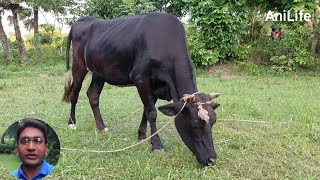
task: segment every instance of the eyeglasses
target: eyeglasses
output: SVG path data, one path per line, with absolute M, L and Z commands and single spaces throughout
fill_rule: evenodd
M 43 143 L 44 143 L 44 138 L 38 137 L 31 138 L 27 137 L 24 137 L 19 139 L 19 144 L 26 145 L 30 143 L 32 140 L 34 144 L 39 145 Z

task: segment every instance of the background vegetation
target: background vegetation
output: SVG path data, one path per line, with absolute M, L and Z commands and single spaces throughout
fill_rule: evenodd
M 200 168 L 195 158 L 181 140 L 173 124 L 169 125 L 160 135 L 165 148 L 165 153 L 151 153 L 151 145 L 147 142 L 121 153 L 93 153 L 62 150 L 56 169 L 49 179 L 240 179 L 320 179 L 320 124 L 319 120 L 320 94 L 320 81 L 319 74 L 311 73 L 297 73 L 279 76 L 254 76 L 243 74 L 233 66 L 227 67 L 223 65 L 216 69 L 214 73 L 198 75 L 198 89 L 203 92 L 210 92 L 214 91 L 224 93 L 215 101 L 221 104 L 217 111 L 218 120 L 213 129 L 213 134 L 219 159 L 215 166 L 206 168 Z M 86 94 L 91 78 L 88 74 L 81 91 L 77 108 L 78 127 L 77 131 L 71 131 L 67 129 L 67 122 L 71 105 L 61 102 L 65 77 L 65 65 L 62 60 L 55 63 L 40 64 L 18 68 L 14 66 L 0 67 L 0 78 L 0 134 L 3 134 L 7 127 L 18 120 L 27 117 L 39 118 L 49 124 L 57 132 L 62 148 L 72 148 L 96 150 L 113 150 L 129 146 L 137 142 L 137 132 L 143 108 L 138 93 L 134 87 L 118 87 L 106 85 L 101 96 L 101 111 L 110 132 L 106 134 L 101 133 L 96 130 L 93 116 Z M 10 176 L 5 164 L 0 158 L 0 177 L 8 180 Z M 161 127 L 172 119 L 159 113 L 157 125 Z M 168 102 L 160 101 L 155 105 L 158 107 Z
M 0 51 L 1 61 L 7 63 L 18 62 L 22 66 L 29 63 L 39 63 L 48 57 L 42 57 L 43 54 L 49 55 L 53 58 L 63 58 L 66 35 L 61 33 L 61 27 L 57 28 L 50 25 L 38 25 L 38 11 L 51 12 L 58 22 L 72 24 L 78 17 L 88 15 L 107 19 L 151 12 L 166 12 L 171 13 L 184 20 L 188 41 L 188 45 L 192 59 L 198 69 L 207 69 L 219 62 L 229 62 L 237 64 L 257 74 L 254 67 L 263 67 L 275 72 L 296 71 L 303 69 L 319 71 L 319 56 L 320 47 L 318 42 L 320 25 L 319 1 L 308 0 L 280 1 L 257 0 L 259 1 L 245 0 L 234 1 L 226 0 L 215 2 L 207 0 L 202 1 L 190 0 L 164 0 L 160 1 L 148 0 L 114 0 L 108 1 L 96 0 L 76 1 L 70 0 L 46 1 L 0 0 L 1 11 L 10 11 L 17 14 L 16 19 L 14 15 L 10 16 L 15 29 L 15 37 L 7 37 L 0 21 L 0 36 L 2 47 Z M 270 10 L 276 12 L 291 11 L 292 15 L 300 10 L 313 16 L 311 21 L 285 22 L 265 22 L 266 13 Z M 284 39 L 280 41 L 280 39 L 270 40 L 271 26 L 281 28 L 284 33 Z M 20 20 L 24 22 L 25 28 L 34 30 L 34 32 L 23 39 L 20 32 L 20 26 L 16 23 Z M 21 7 L 21 2 L 25 2 L 29 8 Z
M 16 31 L 15 35 L 6 35 L 0 22 L 0 97 L 0 136 L 7 127 L 16 121 L 28 117 L 32 117 L 43 120 L 56 130 L 63 148 L 72 148 L 102 150 L 111 150 L 128 146 L 136 142 L 137 133 L 142 111 L 142 104 L 134 87 L 120 88 L 106 85 L 101 97 L 101 112 L 110 131 L 107 135 L 96 131 L 90 106 L 85 93 L 89 84 L 90 74 L 85 81 L 81 92 L 77 109 L 77 115 L 79 122 L 77 131 L 70 131 L 66 129 L 70 106 L 60 102 L 63 91 L 65 72 L 65 53 L 66 35 L 62 33 L 60 28 L 48 24 L 40 25 L 36 22 L 39 11 L 51 11 L 59 22 L 72 24 L 79 16 L 89 15 L 106 19 L 155 11 L 172 13 L 183 20 L 186 29 L 189 51 L 198 71 L 198 89 L 203 92 L 220 92 L 224 95 L 216 101 L 222 104 L 218 109 L 218 121 L 212 130 L 219 158 L 215 166 L 207 168 L 198 167 L 195 159 L 180 139 L 173 124 L 159 134 L 165 147 L 165 153 L 152 153 L 150 144 L 146 143 L 122 153 L 108 154 L 62 151 L 58 165 L 49 179 L 239 179 L 320 179 L 320 126 L 318 110 L 320 106 L 320 70 L 318 37 L 319 39 L 319 1 L 303 0 L 286 1 L 252 0 L 223 0 L 216 2 L 205 0 L 201 1 L 191 0 L 112 0 L 108 1 L 100 0 L 74 1 L 69 0 L 49 1 L 26 1 L 29 9 L 22 8 L 17 0 L 0 0 L 1 10 L 13 12 L 12 19 Z M 264 16 L 269 10 L 280 12 L 284 10 L 303 10 L 312 14 L 313 19 L 309 22 L 264 22 Z M 16 21 L 24 21 L 26 26 L 33 29 L 33 34 L 22 37 L 19 33 Z M 272 25 L 280 26 L 284 33 L 284 39 L 271 40 L 270 35 Z M 0 165 L 0 177 L 10 178 L 3 161 Z M 171 120 L 159 113 L 158 128 Z M 167 103 L 160 100 L 157 106 Z

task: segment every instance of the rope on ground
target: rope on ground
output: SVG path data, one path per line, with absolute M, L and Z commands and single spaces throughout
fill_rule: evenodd
M 144 141 L 144 140 L 137 143 L 127 147 L 121 149 L 115 150 L 108 150 L 104 151 L 96 150 L 91 150 L 83 148 L 84 149 L 70 148 L 61 148 L 62 150 L 71 151 L 87 152 L 90 153 L 112 153 L 124 151 L 128 149 L 138 145 L 144 142 Z M 228 139 L 220 141 L 216 143 L 215 144 L 215 145 L 222 144 L 224 144 L 230 141 L 231 141 L 231 139 Z M 168 122 L 165 126 L 161 127 L 163 128 L 170 123 Z M 154 135 L 157 133 L 154 133 L 154 134 L 150 136 L 150 138 Z
M 112 153 L 124 151 L 140 144 L 145 142 L 146 141 L 150 139 L 154 136 L 159 132 L 163 130 L 165 127 L 171 123 L 171 121 L 170 121 L 167 123 L 156 132 L 152 134 L 152 135 L 145 139 L 139 142 L 124 148 L 119 149 L 115 150 L 109 150 L 105 151 L 93 150 L 82 149 L 68 148 L 61 148 L 62 150 L 73 151 L 89 152 L 96 153 Z
M 159 129 L 154 133 L 150 136 L 143 140 L 139 142 L 124 148 L 119 149 L 115 150 L 108 150 L 104 151 L 96 150 L 88 150 L 84 148 L 83 149 L 71 148 L 61 148 L 62 150 L 71 151 L 89 152 L 94 153 L 112 153 L 124 151 L 145 142 L 150 139 L 161 131 L 173 121 L 168 121 L 164 126 Z M 217 121 L 230 121 L 247 122 L 251 123 L 270 124 L 274 124 L 274 122 L 261 121 L 249 120 L 245 120 L 227 119 L 220 119 Z M 173 120 L 181 113 L 185 106 L 187 102 L 187 100 L 183 100 L 185 101 L 182 107 L 178 113 L 172 118 Z M 224 144 L 232 140 L 230 139 L 226 139 L 228 140 L 223 140 L 219 142 L 215 143 L 215 145 L 220 144 Z M 282 124 L 286 123 L 290 123 L 292 121 L 292 117 L 290 120 L 291 121 L 283 122 L 279 122 Z M 126 118 L 136 113 L 138 111 L 136 110 L 128 116 Z
M 216 120 L 219 122 L 220 121 L 231 121 L 242 122 L 253 123 L 268 124 L 284 124 L 291 123 L 293 119 L 292 116 L 289 121 L 281 122 L 275 122 L 263 121 L 251 120 L 247 120 L 231 119 L 220 119 Z
M 115 150 L 100 151 L 96 150 L 77 149 L 73 148 L 61 148 L 62 150 L 75 151 L 87 152 L 100 153 L 112 153 L 124 151 L 145 142 L 150 139 L 161 131 L 173 121 L 168 121 L 164 126 L 159 129 L 154 133 L 150 136 L 143 140 L 139 142 L 124 148 L 119 149 Z M 172 119 L 174 120 L 176 116 L 177 116 L 181 113 L 187 102 L 186 100 L 184 103 L 184 104 L 180 110 Z
M 169 121 L 157 131 L 150 136 L 145 139 L 127 147 L 115 150 L 107 150 L 103 151 L 97 150 L 90 150 L 85 148 L 81 149 L 73 148 L 61 148 L 62 150 L 69 151 L 78 151 L 82 152 L 99 153 L 114 153 L 124 151 L 131 148 L 143 143 L 150 139 L 161 131 L 171 123 L 173 121 Z M 246 122 L 253 123 L 268 124 L 272 124 L 275 122 L 259 121 L 245 120 L 227 119 L 220 119 L 217 121 L 231 121 Z M 231 139 L 228 139 L 220 141 L 216 143 L 215 144 L 215 145 L 222 144 L 224 144 L 230 141 L 231 141 Z M 185 102 L 183 106 L 181 109 L 173 118 L 174 119 L 179 114 L 180 114 L 186 103 Z M 286 123 L 290 123 L 292 121 L 292 117 L 290 120 L 290 121 L 285 122 L 281 122 L 282 124 Z M 135 113 L 136 111 L 135 112 L 131 114 L 131 115 Z

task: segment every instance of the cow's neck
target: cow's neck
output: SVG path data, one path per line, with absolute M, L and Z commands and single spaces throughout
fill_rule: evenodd
M 190 62 L 184 62 L 182 63 L 176 63 L 175 66 L 175 92 L 172 97 L 174 102 L 179 101 L 185 93 L 186 94 L 191 94 L 197 92 L 196 77 L 195 78 L 194 68 Z

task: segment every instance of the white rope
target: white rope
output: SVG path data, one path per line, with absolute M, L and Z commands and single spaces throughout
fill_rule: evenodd
M 239 122 L 252 123 L 267 124 L 284 124 L 291 123 L 293 119 L 294 118 L 290 118 L 290 120 L 288 121 L 278 122 L 262 121 L 262 120 L 260 121 L 254 120 L 236 119 L 219 119 L 218 122 L 221 121 L 232 121 Z
M 124 148 L 119 149 L 115 150 L 108 150 L 104 151 L 94 150 L 81 149 L 71 148 L 61 148 L 62 150 L 73 151 L 89 152 L 96 153 L 112 153 L 124 151 L 145 142 L 150 139 L 154 136 L 160 132 L 167 126 L 172 122 L 170 120 L 169 122 L 164 125 L 164 126 L 159 129 L 154 133 L 147 138 L 139 142 Z M 173 120 L 181 113 L 185 106 L 188 101 L 192 99 L 194 102 L 195 95 L 199 92 L 196 92 L 192 94 L 186 94 L 180 99 L 184 101 L 184 103 L 182 107 L 178 113 L 173 117 Z M 200 103 L 197 105 L 201 106 L 203 104 L 208 104 L 208 102 L 204 103 Z M 231 140 L 225 140 L 220 143 L 223 143 Z
M 124 148 L 119 149 L 115 150 L 107 150 L 103 151 L 97 150 L 90 150 L 83 148 L 85 149 L 69 148 L 61 148 L 62 150 L 71 151 L 89 152 L 94 153 L 112 153 L 124 151 L 145 142 L 150 139 L 154 136 L 160 132 L 167 126 L 172 122 L 170 121 L 163 126 L 154 133 L 145 139 L 139 142 Z M 173 118 L 174 119 L 181 113 L 185 106 L 188 100 L 194 100 L 194 95 L 198 93 L 199 92 L 197 92 L 190 95 L 186 94 L 180 99 L 184 101 L 184 103 L 181 109 L 180 110 Z M 273 122 L 261 121 L 256 121 L 244 120 L 226 119 L 219 119 L 219 121 L 230 121 L 249 122 L 265 124 L 270 124 Z M 215 145 L 220 144 L 222 144 L 231 141 L 231 139 L 226 139 L 228 140 L 223 140 L 219 142 L 215 143 Z M 198 106 L 200 106 L 204 104 L 210 104 L 210 102 L 208 102 L 202 103 L 198 102 Z M 289 123 L 292 121 L 292 117 L 289 122 L 281 122 L 284 123 Z M 129 115 L 129 116 L 135 113 L 136 111 L 135 112 Z M 70 116 L 72 122 L 73 121 L 71 117 Z
M 61 148 L 62 150 L 73 151 L 89 152 L 96 153 L 112 153 L 124 151 L 131 148 L 136 146 L 150 139 L 154 136 L 160 132 L 167 126 L 168 126 L 170 122 L 171 124 L 171 120 L 164 125 L 164 126 L 159 129 L 154 133 L 147 138 L 139 142 L 124 148 L 119 149 L 115 150 L 108 150 L 104 151 L 94 150 L 81 149 L 71 148 Z M 173 118 L 174 119 L 181 113 L 185 106 L 187 102 L 186 100 L 180 110 Z
M 139 141 L 141 142 L 132 145 L 125 148 L 120 149 L 116 150 L 103 151 L 95 150 L 80 149 L 72 148 L 61 148 L 62 150 L 71 151 L 90 152 L 88 153 L 112 153 L 124 151 L 135 146 L 137 146 L 137 145 L 142 143 L 142 141 Z M 227 140 L 222 140 L 214 144 L 216 145 L 220 144 L 224 144 L 232 140 L 230 139 L 225 139 Z M 169 122 L 164 126 L 163 126 L 164 128 L 167 124 L 171 123 Z M 154 135 L 157 133 L 154 133 L 150 138 Z M 149 138 L 148 136 L 147 140 Z M 160 130 L 159 128 L 159 130 L 158 133 Z
M 142 143 L 143 143 L 148 140 L 154 136 L 159 132 L 163 130 L 170 122 L 170 121 L 162 127 L 156 132 L 147 138 L 137 143 L 124 148 L 119 149 L 115 150 L 108 150 L 104 151 L 94 150 L 81 149 L 67 148 L 61 148 L 62 150 L 75 151 L 87 152 L 98 153 L 112 153 L 124 151 L 128 149 L 136 146 Z

